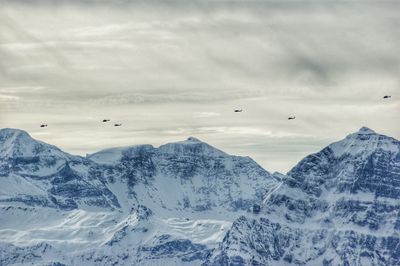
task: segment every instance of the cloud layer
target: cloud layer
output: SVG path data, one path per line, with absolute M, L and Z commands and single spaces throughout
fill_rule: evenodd
M 231 153 L 250 155 L 270 170 L 286 171 L 306 154 L 317 151 L 330 142 L 366 125 L 380 132 L 399 138 L 400 84 L 400 27 L 399 2 L 393 1 L 188 1 L 0 1 L 0 127 L 13 127 L 24 128 L 40 139 L 54 143 L 71 152 L 82 154 L 110 146 L 143 143 L 160 144 L 194 135 Z M 99 123 L 105 117 L 124 124 L 122 128 L 116 128 Z M 50 126 L 44 130 L 39 130 L 38 125 L 45 122 Z M 394 97 L 389 101 L 383 101 L 382 96 L 388 94 Z M 244 108 L 244 113 L 232 113 L 235 108 Z M 297 119 L 289 122 L 286 117 L 296 115 Z

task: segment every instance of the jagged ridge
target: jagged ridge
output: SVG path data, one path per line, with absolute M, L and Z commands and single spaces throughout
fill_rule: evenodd
M 0 209 L 4 227 L 0 227 L 3 236 L 0 240 L 19 245 L 48 244 L 57 258 L 53 261 L 68 264 L 96 263 L 105 264 L 134 264 L 153 261 L 167 260 L 173 263 L 185 261 L 199 264 L 222 237 L 225 230 L 237 216 L 249 212 L 254 204 L 260 204 L 265 194 L 278 183 L 276 179 L 248 157 L 231 156 L 195 138 L 191 137 L 184 141 L 166 144 L 156 148 L 150 145 L 144 145 L 107 149 L 83 158 L 65 153 L 53 146 L 34 140 L 24 131 L 8 129 L 0 131 L 5 140 L 1 144 L 7 154 L 0 163 L 0 182 L 8 189 L 0 190 L 0 201 L 4 207 Z M 5 244 L 4 252 L 23 254 L 31 249 L 17 249 Z M 13 220 L 19 220 L 24 214 L 33 221 L 31 225 L 21 221 L 13 225 Z M 36 261 L 48 261 L 44 251 L 39 257 Z M 25 230 L 24 234 L 10 234 L 15 230 Z M 11 260 L 2 260 L 0 264 L 9 264 Z M 45 234 L 41 231 L 43 227 L 49 227 Z
M 358 132 L 350 135 L 343 140 L 330 145 L 318 153 L 308 156 L 290 171 L 282 186 L 271 196 L 262 210 L 260 217 L 254 219 L 242 217 L 235 221 L 221 244 L 208 259 L 205 265 L 226 265 L 230 264 L 245 265 L 280 265 L 284 263 L 299 265 L 400 265 L 400 259 L 400 206 L 398 200 L 400 193 L 399 187 L 400 171 L 399 141 L 376 133 L 365 127 Z
M 103 150 L 84 158 L 67 154 L 55 147 L 32 139 L 27 133 L 12 129 L 0 130 L 0 203 L 1 231 L 0 248 L 1 253 L 11 255 L 1 257 L 0 264 L 27 263 L 27 256 L 35 257 L 35 263 L 42 264 L 56 263 L 97 265 L 118 263 L 122 265 L 163 263 L 169 265 L 183 264 L 198 265 L 280 265 L 284 263 L 298 265 L 400 265 L 400 219 L 399 190 L 400 170 L 399 141 L 377 133 L 365 127 L 317 153 L 306 157 L 286 175 L 271 175 L 248 157 L 231 156 L 193 137 L 180 142 L 166 144 L 156 148 L 150 145 L 143 145 Z M 261 205 L 260 214 L 252 214 L 253 206 Z M 14 234 L 22 229 L 25 234 Z M 48 228 L 45 234 L 41 228 Z

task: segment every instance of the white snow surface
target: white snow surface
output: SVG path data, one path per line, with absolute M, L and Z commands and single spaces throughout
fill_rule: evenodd
M 123 265 L 142 264 L 147 265 L 200 265 L 202 261 L 196 260 L 185 262 L 178 258 L 164 255 L 153 256 L 151 252 L 143 252 L 143 247 L 156 247 L 173 241 L 188 240 L 194 245 L 211 249 L 216 247 L 222 240 L 234 220 L 241 215 L 250 215 L 252 201 L 262 201 L 264 194 L 277 186 L 277 180 L 248 157 L 231 156 L 193 137 L 183 141 L 166 144 L 156 148 L 150 145 L 143 145 L 106 149 L 83 158 L 65 153 L 56 147 L 33 139 L 25 131 L 3 128 L 0 132 L 0 254 L 5 254 L 3 265 L 23 265 L 30 263 L 41 265 L 48 263 L 59 262 L 69 265 L 107 265 L 117 262 Z M 63 209 L 41 205 L 43 200 L 50 200 L 53 195 L 48 192 L 55 190 L 58 194 L 72 188 L 77 190 L 82 189 L 88 190 L 91 196 L 74 199 L 79 206 L 74 209 Z M 124 167 L 129 163 L 150 157 L 156 168 L 155 173 L 150 177 L 140 175 L 148 172 L 147 164 Z M 111 201 L 108 194 L 102 195 L 108 189 L 119 203 L 119 207 L 91 205 L 98 199 Z M 139 169 L 129 167 L 143 167 L 134 185 L 130 184 L 131 172 Z M 28 261 L 23 257 L 30 252 L 34 252 L 37 261 Z M 175 251 L 177 256 L 190 255 L 190 251 Z M 66 180 L 58 180 L 60 171 L 68 171 L 61 176 Z M 234 200 L 240 200 L 237 207 L 230 206 Z M 57 194 L 57 200 L 69 200 Z M 104 175 L 100 178 L 94 177 L 99 172 Z M 130 254 L 129 258 L 123 259 L 125 253 Z M 8 261 L 7 256 L 15 260 Z
M 335 171 L 337 178 L 327 181 L 319 196 L 310 195 L 300 187 L 286 185 L 290 177 L 277 173 L 272 175 L 248 157 L 231 156 L 191 136 L 186 140 L 154 147 L 150 145 L 143 145 L 106 149 L 83 158 L 70 155 L 51 145 L 32 139 L 26 132 L 10 129 L 0 129 L 0 265 L 50 265 L 55 262 L 73 265 L 201 265 L 205 259 L 182 260 L 215 249 L 227 250 L 230 256 L 241 255 L 249 262 L 257 253 L 247 246 L 243 246 L 241 240 L 251 242 L 256 248 L 265 244 L 255 242 L 258 236 L 257 227 L 250 227 L 262 216 L 280 225 L 281 232 L 296 238 L 299 231 L 306 242 L 300 247 L 293 246 L 293 254 L 299 259 L 316 258 L 311 262 L 317 265 L 323 264 L 317 253 L 335 236 L 340 236 L 350 230 L 359 235 L 371 235 L 377 237 L 399 237 L 394 227 L 397 217 L 396 211 L 388 211 L 384 221 L 376 231 L 356 222 L 364 219 L 375 203 L 383 204 L 390 210 L 396 210 L 399 203 L 395 198 L 377 197 L 369 192 L 361 191 L 353 193 L 333 189 L 340 183 L 353 182 L 353 162 L 359 163 L 374 152 L 385 151 L 394 156 L 399 153 L 398 141 L 376 133 L 366 127 L 340 141 L 330 145 L 329 157 L 316 159 L 316 165 L 326 165 L 328 158 L 342 159 L 348 162 Z M 59 201 L 75 200 L 78 207 L 64 208 L 40 204 L 43 199 L 51 200 L 53 196 Z M 355 202 L 367 208 L 356 213 L 341 213 L 340 202 Z M 237 243 L 221 245 L 229 230 Z M 319 237 L 317 230 L 326 232 L 326 240 L 310 244 Z M 239 217 L 245 217 L 249 224 L 234 225 Z M 251 212 L 255 204 L 262 206 L 259 215 Z M 279 263 L 272 261 L 269 265 L 290 265 L 280 259 Z M 321 178 L 307 177 L 317 185 Z M 328 249 L 324 256 L 335 256 L 332 250 Z M 39 162 L 30 160 L 34 157 L 39 157 Z M 313 159 L 319 155 L 314 153 L 309 160 Z M 60 194 L 50 194 L 53 190 Z
M 400 265 L 398 254 L 399 250 L 400 225 L 399 212 L 400 207 L 399 200 L 400 191 L 398 184 L 400 175 L 399 152 L 400 144 L 398 140 L 376 133 L 370 129 L 363 127 L 357 132 L 348 136 L 344 139 L 330 145 L 318 153 L 308 156 L 289 172 L 287 176 L 280 179 L 284 181 L 266 194 L 263 207 L 256 217 L 243 216 L 233 222 L 230 233 L 211 255 L 206 265 L 277 265 Z
M 54 146 L 34 139 L 30 137 L 28 133 L 22 130 L 7 128 L 3 128 L 5 129 L 0 129 L 0 158 L 21 157 L 48 156 L 56 156 L 62 158 L 70 158 L 70 155 L 62 151 L 58 148 Z
M 358 132 L 348 135 L 345 139 L 334 143 L 328 146 L 332 149 L 336 157 L 340 157 L 346 154 L 354 156 L 362 154 L 363 157 L 367 156 L 378 149 L 395 153 L 399 152 L 398 145 L 393 145 L 398 141 L 392 138 L 382 135 L 378 134 L 372 130 L 366 127 L 362 127 Z

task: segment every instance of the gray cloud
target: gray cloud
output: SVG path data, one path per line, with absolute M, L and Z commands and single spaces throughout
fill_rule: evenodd
M 0 1 L 0 127 L 15 127 L 27 129 L 39 138 L 56 144 L 71 152 L 84 153 L 111 146 L 145 143 L 159 144 L 195 135 L 230 152 L 252 156 L 269 169 L 285 171 L 303 156 L 364 125 L 386 134 L 399 138 L 400 84 L 400 30 L 399 1 L 224 1 L 107 1 L 46 1 Z M 124 124 L 118 130 L 98 123 L 104 116 Z M 44 122 L 50 125 L 45 131 L 37 129 L 37 125 Z M 381 98 L 385 94 L 392 94 L 392 100 L 384 102 Z M 246 111 L 238 115 L 231 112 L 235 108 L 242 108 Z M 298 119 L 288 124 L 288 115 L 296 115 Z

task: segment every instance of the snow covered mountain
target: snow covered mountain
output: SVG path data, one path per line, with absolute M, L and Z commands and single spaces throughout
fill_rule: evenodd
M 205 265 L 400 265 L 400 141 L 377 133 L 364 127 L 357 132 L 348 136 L 343 140 L 332 144 L 315 154 L 309 155 L 290 171 L 281 186 L 270 195 L 256 217 L 242 216 L 235 221 L 221 243 L 206 260 Z
M 184 141 L 168 144 L 155 148 L 150 145 L 145 145 L 104 150 L 87 157 L 102 166 L 101 171 L 106 173 L 104 177 L 109 180 L 110 187 L 119 198 L 121 203 L 129 195 L 135 195 L 139 205 L 145 205 L 160 215 L 170 218 L 170 213 L 182 213 L 191 216 L 191 213 L 213 213 L 214 217 L 238 211 L 247 211 L 256 203 L 261 203 L 266 193 L 276 184 L 270 174 L 248 157 L 231 156 L 197 139 L 191 137 Z M 126 187 L 128 191 L 121 194 L 120 187 Z
M 231 156 L 195 138 L 156 147 L 145 145 L 108 149 L 83 157 L 67 154 L 56 147 L 33 139 L 24 131 L 13 129 L 0 129 L 0 265 L 241 265 L 400 265 L 400 141 L 361 127 L 359 131 L 305 158 L 286 175 L 268 173 L 248 157 Z
M 110 191 L 103 180 L 94 176 L 93 163 L 78 156 L 73 156 L 62 151 L 56 147 L 33 139 L 24 131 L 13 129 L 1 129 L 0 134 L 0 203 L 6 203 L 13 206 L 26 205 L 31 206 L 50 207 L 68 210 L 91 206 L 106 207 L 120 207 L 116 198 Z
M 70 155 L 53 146 L 33 139 L 26 132 L 15 129 L 0 129 L 0 265 L 16 265 L 32 263 L 36 265 L 86 265 L 179 264 L 200 265 L 222 239 L 226 231 L 237 217 L 250 214 L 253 205 L 260 205 L 267 194 L 277 187 L 279 177 L 270 174 L 248 157 L 231 156 L 193 137 L 181 142 L 167 144 L 157 148 L 147 145 L 108 149 L 85 157 Z

